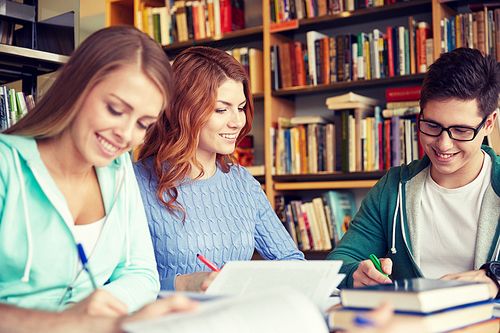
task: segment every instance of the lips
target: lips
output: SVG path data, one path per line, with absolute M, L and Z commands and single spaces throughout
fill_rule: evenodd
M 237 138 L 237 134 L 220 134 L 221 137 L 227 139 L 233 140 Z
M 120 148 L 112 144 L 108 141 L 103 138 L 102 136 L 98 135 L 97 134 L 97 139 L 100 144 L 106 151 L 110 153 L 114 153 L 120 149 Z
M 456 153 L 451 153 L 445 154 L 437 152 L 434 148 L 435 155 L 436 154 L 439 158 L 446 159 L 450 158 L 458 154 L 458 152 Z

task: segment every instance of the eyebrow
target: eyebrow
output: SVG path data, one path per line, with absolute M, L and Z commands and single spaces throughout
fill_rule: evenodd
M 128 108 L 128 109 L 133 110 L 135 109 L 131 106 L 131 105 L 126 102 L 121 98 L 118 96 L 114 94 L 110 94 L 116 98 Z M 151 116 L 145 115 L 140 118 L 145 118 L 154 120 L 155 121 L 157 120 L 159 116 Z
M 111 92 L 111 96 L 115 97 L 116 98 L 128 108 L 133 110 L 134 108 L 124 100 L 118 96 L 112 93 Z
M 224 105 L 230 106 L 233 104 L 226 101 L 220 100 L 216 101 L 219 103 L 225 104 Z M 247 103 L 247 100 L 244 101 L 238 104 L 238 106 L 242 106 L 240 105 L 245 104 Z

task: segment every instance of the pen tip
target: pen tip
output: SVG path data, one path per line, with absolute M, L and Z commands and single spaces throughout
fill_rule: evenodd
M 197 257 L 201 256 L 199 255 L 201 254 L 197 254 Z

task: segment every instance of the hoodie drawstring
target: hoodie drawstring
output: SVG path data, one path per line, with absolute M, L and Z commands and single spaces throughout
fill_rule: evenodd
M 394 213 L 393 217 L 392 236 L 392 241 L 391 252 L 392 254 L 396 254 L 397 252 L 395 244 L 396 226 L 397 216 L 399 210 L 400 216 L 400 220 L 403 221 L 403 218 L 402 209 L 400 209 L 400 205 L 402 208 L 401 183 L 399 183 L 397 199 L 396 207 Z
M 128 189 L 127 172 L 127 165 L 125 161 L 123 161 L 124 168 L 125 172 L 124 180 L 125 186 L 125 207 L 126 239 L 126 248 L 127 246 L 126 255 L 126 260 L 125 267 L 129 267 L 131 263 L 130 256 L 131 258 L 130 251 L 130 241 L 129 220 L 130 220 L 129 213 L 129 199 L 128 195 L 129 191 Z
M 14 148 L 12 148 L 17 172 L 20 184 L 21 194 L 23 204 L 25 219 L 26 231 L 28 243 L 28 258 L 25 267 L 24 274 L 20 282 L 29 282 L 29 277 L 33 259 L 33 246 L 31 225 L 29 215 L 28 206 L 24 181 L 24 177 L 23 175 L 17 150 Z

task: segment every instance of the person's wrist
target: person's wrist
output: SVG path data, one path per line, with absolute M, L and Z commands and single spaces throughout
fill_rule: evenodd
M 480 269 L 484 269 L 486 273 L 486 276 L 490 278 L 495 284 L 497 288 L 497 293 L 495 297 L 495 299 L 500 299 L 500 281 L 499 283 L 500 277 L 500 263 L 498 262 L 491 262 L 483 264 L 480 268 Z

